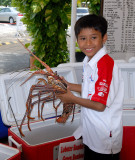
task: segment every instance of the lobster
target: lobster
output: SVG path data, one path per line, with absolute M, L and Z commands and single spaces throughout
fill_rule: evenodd
M 19 127 L 19 131 L 21 135 L 21 136 L 25 136 L 22 131 L 22 126 L 27 116 L 27 122 L 28 128 L 31 132 L 30 124 L 30 120 L 35 118 L 31 117 L 31 113 L 35 104 L 38 104 L 38 118 L 42 119 L 44 121 L 42 114 L 45 103 L 51 101 L 53 102 L 53 106 L 55 110 L 56 116 L 56 122 L 61 123 L 65 123 L 67 120 L 72 111 L 73 111 L 73 116 L 71 122 L 72 122 L 74 118 L 75 104 L 71 103 L 64 103 L 63 106 L 63 110 L 62 115 L 58 117 L 57 114 L 57 110 L 61 103 L 63 103 L 60 101 L 56 106 L 55 104 L 55 100 L 57 100 L 56 95 L 57 94 L 59 93 L 62 94 L 67 92 L 67 86 L 66 84 L 60 76 L 53 72 L 51 68 L 44 62 L 39 59 L 36 55 L 27 48 L 25 46 L 18 38 L 18 40 L 28 51 L 28 52 L 46 68 L 46 71 L 40 69 L 32 73 L 31 76 L 26 79 L 21 85 L 22 85 L 35 75 L 40 74 L 38 75 L 42 75 L 46 78 L 39 78 L 37 84 L 31 86 L 28 97 L 26 103 L 26 109 L 25 114 L 23 118 Z M 37 100 L 33 102 L 32 100 L 34 97 L 38 97 L 38 100 Z M 40 113 L 40 109 L 41 107 L 41 112 Z M 41 106 L 40 105 L 41 103 Z

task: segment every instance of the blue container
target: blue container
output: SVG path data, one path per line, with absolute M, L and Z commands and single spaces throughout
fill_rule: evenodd
M 0 139 L 8 137 L 8 130 L 9 126 L 4 125 L 3 121 L 2 123 L 1 113 L 0 111 Z

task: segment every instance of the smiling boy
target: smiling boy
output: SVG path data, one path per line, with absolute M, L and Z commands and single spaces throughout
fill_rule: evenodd
M 77 40 L 78 45 L 81 51 L 86 55 L 83 62 L 83 80 L 82 84 L 73 84 L 66 81 L 67 85 L 67 93 L 58 95 L 56 96 L 59 98 L 65 103 L 73 103 L 81 105 L 81 123 L 79 128 L 75 131 L 74 135 L 76 139 L 82 137 L 85 147 L 85 151 L 84 160 L 118 160 L 122 145 L 122 132 L 123 134 L 122 125 L 122 107 L 124 92 L 124 86 L 120 71 L 114 61 L 107 53 L 106 48 L 104 45 L 107 40 L 107 21 L 102 16 L 92 15 L 88 15 L 81 18 L 76 22 L 75 27 L 75 33 Z M 74 95 L 71 91 L 76 91 L 81 93 L 82 97 L 78 97 Z

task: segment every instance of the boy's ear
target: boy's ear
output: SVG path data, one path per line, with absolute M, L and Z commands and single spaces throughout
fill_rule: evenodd
M 106 42 L 108 38 L 107 33 L 106 33 L 103 38 L 103 43 L 105 43 Z

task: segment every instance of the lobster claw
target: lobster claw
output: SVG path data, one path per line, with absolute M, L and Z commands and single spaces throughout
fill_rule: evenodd
M 61 116 L 55 120 L 57 121 L 55 122 L 61 123 L 65 123 L 67 120 L 70 114 L 70 113 L 66 114 L 62 114 L 62 116 Z
M 56 122 L 61 123 L 65 123 L 73 110 L 73 116 L 71 122 L 73 121 L 74 117 L 75 104 L 69 103 L 64 103 L 63 106 L 63 111 L 62 115 L 58 118 L 57 117 Z

